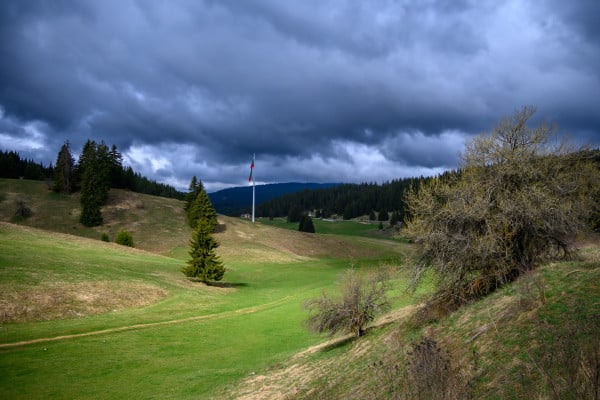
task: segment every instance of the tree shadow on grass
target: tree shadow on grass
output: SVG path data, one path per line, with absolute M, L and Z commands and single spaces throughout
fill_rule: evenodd
M 247 287 L 250 285 L 249 284 L 241 282 L 208 282 L 207 285 L 210 286 L 222 288 L 234 288 Z
M 343 347 L 353 342 L 357 339 L 357 335 L 351 334 L 347 335 L 337 338 L 333 339 L 325 344 L 319 351 L 324 353 L 327 352 L 332 351 L 338 348 Z
M 202 283 L 208 286 L 222 288 L 231 288 L 248 287 L 249 285 L 248 283 L 240 282 L 223 282 L 213 281 L 205 282 L 199 279 L 200 278 L 191 277 L 186 278 L 191 282 L 198 283 Z
M 214 228 L 214 233 L 222 233 L 226 231 L 227 229 L 227 228 L 226 224 L 222 224 L 218 223 Z

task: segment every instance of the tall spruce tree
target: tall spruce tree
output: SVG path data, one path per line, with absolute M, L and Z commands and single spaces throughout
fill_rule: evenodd
M 123 159 L 121 153 L 117 149 L 116 145 L 113 144 L 108 154 L 110 163 L 110 179 L 111 187 L 120 188 L 125 188 L 123 165 L 122 167 L 122 161 Z
M 70 145 L 67 140 L 62 146 L 58 154 L 53 179 L 54 182 L 53 187 L 54 192 L 70 194 L 73 189 L 74 167 L 74 161 L 70 151 Z
M 206 192 L 202 187 L 201 183 L 195 187 L 200 187 L 201 188 L 193 201 L 189 206 L 187 210 L 188 221 L 191 227 L 195 228 L 199 220 L 203 219 L 207 222 L 213 231 L 217 224 L 217 214 Z
M 218 281 L 223 278 L 225 271 L 225 267 L 216 254 L 215 250 L 220 244 L 212 237 L 213 227 L 209 221 L 201 217 L 197 222 L 193 236 L 190 244 L 191 248 L 189 253 L 192 258 L 187 262 L 187 266 L 181 270 L 186 276 L 196 278 L 205 283 L 212 281 Z
M 107 201 L 110 187 L 110 177 L 111 163 L 108 148 L 103 142 L 98 146 L 95 141 L 88 140 L 85 144 L 82 151 L 78 168 L 80 173 L 81 185 L 81 189 L 80 202 L 82 206 L 82 211 L 80 217 L 80 222 L 86 226 L 96 226 L 102 224 L 101 206 Z
M 201 181 L 198 181 L 197 177 L 194 175 L 191 180 L 188 188 L 188 192 L 185 196 L 184 201 L 184 210 L 188 210 L 193 202 L 196 198 L 200 191 L 203 190 L 203 185 Z

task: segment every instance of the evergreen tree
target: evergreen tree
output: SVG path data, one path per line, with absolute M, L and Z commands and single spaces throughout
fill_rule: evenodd
M 98 146 L 94 141 L 88 140 L 85 144 L 82 151 L 78 168 L 81 181 L 81 193 L 80 200 L 82 207 L 82 212 L 80 218 L 80 222 L 86 226 L 95 226 L 103 224 L 100 207 L 107 201 L 110 187 L 110 166 L 111 166 L 108 148 L 103 142 Z
M 398 212 L 394 211 L 391 215 L 389 224 L 391 225 L 389 226 L 395 226 L 399 221 L 399 216 Z
M 58 154 L 53 178 L 54 182 L 53 188 L 54 192 L 70 194 L 73 189 L 74 161 L 70 151 L 70 145 L 67 140 L 62 146 Z
M 372 209 L 369 214 L 369 219 L 370 221 L 374 221 L 376 220 L 376 216 L 374 211 Z
M 191 180 L 188 190 L 188 192 L 185 196 L 184 201 L 184 210 L 188 211 L 188 210 L 200 192 L 200 191 L 204 190 L 202 182 L 197 180 L 197 177 L 194 175 Z
M 186 276 L 196 278 L 205 283 L 212 281 L 217 281 L 221 280 L 225 272 L 225 268 L 214 251 L 219 245 L 212 235 L 213 227 L 207 220 L 202 218 L 197 221 L 195 230 L 190 244 L 191 248 L 189 253 L 192 259 L 187 262 L 188 265 L 181 270 Z
M 343 214 L 343 220 L 347 220 L 360 216 L 361 214 L 359 210 L 359 206 L 358 202 L 354 200 L 354 201 L 350 202 L 345 208 Z
M 101 204 L 105 204 L 108 200 L 108 196 L 111 186 L 111 173 L 113 166 L 108 146 L 102 141 L 96 148 L 96 164 L 94 168 L 98 178 L 98 182 L 100 186 L 99 199 Z
M 313 222 L 311 217 L 307 215 L 302 215 L 302 216 L 299 223 L 299 231 L 303 232 L 314 233 L 315 233 L 315 230 Z
M 199 220 L 205 220 L 209 225 L 213 231 L 217 224 L 217 213 L 203 187 L 199 192 L 196 197 L 187 210 L 188 220 L 191 227 L 195 228 Z M 201 182 L 199 187 L 202 187 Z
M 109 153 L 108 153 L 110 164 L 110 177 L 111 187 L 118 188 L 125 188 L 124 176 L 124 172 L 122 164 L 122 156 L 120 152 L 118 152 L 116 145 L 113 144 Z
M 385 210 L 383 210 L 379 212 L 378 217 L 378 221 L 382 221 L 383 222 L 388 221 L 389 217 L 389 215 L 387 211 Z
M 287 218 L 287 222 L 293 223 L 296 222 L 300 222 L 301 216 L 302 218 L 302 213 L 299 206 L 294 206 L 290 208 Z

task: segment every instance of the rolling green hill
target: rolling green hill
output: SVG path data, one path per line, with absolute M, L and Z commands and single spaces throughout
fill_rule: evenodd
M 406 398 L 406 384 L 432 385 L 426 374 L 417 379 L 409 376 L 410 365 L 417 365 L 415 344 L 427 337 L 435 354 L 439 348 L 449 393 L 468 393 L 473 398 L 552 398 L 552 388 L 568 385 L 568 370 L 595 372 L 590 358 L 581 357 L 581 343 L 600 344 L 600 240 L 596 235 L 578 239 L 582 251 L 575 260 L 547 265 L 484 299 L 435 322 L 419 320 L 419 305 L 429 288 L 426 284 L 413 296 L 407 290 L 411 246 L 400 241 L 372 237 L 364 225 L 347 221 L 327 224 L 318 235 L 220 216 L 216 237 L 222 245 L 216 250 L 228 268 L 223 281 L 212 287 L 187 280 L 180 271 L 186 261 L 190 231 L 185 221 L 181 202 L 115 190 L 111 191 L 109 204 L 103 209 L 106 225 L 87 229 L 77 223 L 78 197 L 53 194 L 40 182 L 0 179 L 0 225 L 0 399 L 60 398 L 236 398 L 259 399 L 310 398 Z M 375 323 L 364 338 L 340 337 L 331 340 L 310 334 L 302 324 L 306 314 L 302 307 L 304 300 L 334 289 L 340 273 L 352 265 L 373 269 L 383 264 L 394 266 L 392 311 Z M 120 228 L 133 232 L 135 249 L 99 241 L 104 231 L 112 238 Z M 29 219 L 15 219 L 13 215 L 17 200 L 23 200 L 34 213 Z M 600 345 L 584 347 L 588 355 L 600 351 Z
M 394 322 L 373 330 L 363 338 L 341 337 L 311 348 L 240 382 L 232 392 L 234 398 L 249 399 L 569 399 L 596 399 L 600 394 L 599 377 L 600 370 L 600 238 L 596 237 L 581 242 L 582 250 L 576 260 L 546 265 L 487 297 L 436 321 L 428 322 L 419 319 L 419 306 L 407 307 L 390 314 Z
M 185 223 L 181 202 L 120 191 L 111 191 L 110 203 L 103 209 L 106 225 L 93 230 L 77 224 L 77 196 L 55 195 L 38 182 L 0 180 L 2 219 L 18 223 L 0 222 L 0 398 L 218 398 L 226 395 L 228 387 L 252 373 L 283 361 L 306 348 L 324 340 L 308 333 L 301 323 L 306 314 L 301 305 L 306 298 L 317 296 L 322 289 L 334 287 L 338 274 L 353 264 L 370 268 L 384 261 L 399 263 L 405 258 L 406 245 L 340 235 L 316 236 L 220 216 L 217 238 L 222 244 L 218 251 L 227 268 L 224 281 L 214 287 L 188 281 L 180 271 L 185 263 L 190 230 Z M 99 241 L 101 232 L 114 233 L 121 228 L 133 232 L 136 249 Z M 22 200 L 34 212 L 30 219 L 13 219 L 11 210 L 17 200 Z M 412 299 L 401 295 L 394 303 L 400 307 Z

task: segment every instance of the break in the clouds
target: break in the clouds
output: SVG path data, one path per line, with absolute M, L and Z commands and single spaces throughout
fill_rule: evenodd
M 10 0 L 0 2 L 0 146 L 47 163 L 53 161 L 62 143 L 69 139 L 76 154 L 87 138 L 118 145 L 126 163 L 145 175 L 183 189 L 194 174 L 211 190 L 245 184 L 252 153 L 256 153 L 256 175 L 260 182 L 308 181 L 379 182 L 407 176 L 436 174 L 457 166 L 459 151 L 474 134 L 490 130 L 500 117 L 530 103 L 538 108 L 536 118 L 549 120 L 580 142 L 600 146 L 600 26 L 596 21 L 600 8 L 598 0 L 548 1 L 361 1 L 195 0 L 171 2 L 123 0 L 92 1 Z

